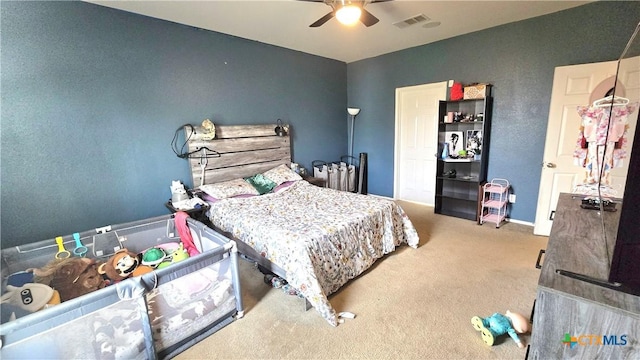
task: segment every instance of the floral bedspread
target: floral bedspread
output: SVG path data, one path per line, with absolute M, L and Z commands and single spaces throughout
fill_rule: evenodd
M 230 198 L 211 203 L 209 217 L 214 225 L 250 246 L 263 256 L 286 271 L 286 280 L 303 294 L 317 311 L 333 326 L 338 326 L 338 316 L 326 297 L 336 291 L 349 280 L 354 278 L 370 267 L 374 262 L 403 243 L 416 248 L 419 240 L 416 230 L 402 208 L 393 201 L 359 194 L 317 187 L 305 181 L 298 181 L 281 192 L 246 198 Z

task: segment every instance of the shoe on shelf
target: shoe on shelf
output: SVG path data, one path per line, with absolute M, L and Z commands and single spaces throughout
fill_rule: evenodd
M 444 177 L 452 178 L 456 178 L 457 173 L 455 169 L 453 169 L 449 171 L 444 173 L 443 176 Z

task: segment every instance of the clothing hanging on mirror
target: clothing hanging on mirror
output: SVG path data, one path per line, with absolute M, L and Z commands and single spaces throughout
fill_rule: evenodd
M 622 160 L 627 157 L 626 144 L 627 140 L 628 118 L 638 109 L 638 103 L 627 103 L 620 106 L 611 106 L 616 99 L 610 96 L 596 101 L 590 106 L 581 106 L 577 108 L 581 121 L 579 136 L 574 153 L 574 163 L 586 169 L 583 184 L 594 184 L 598 183 L 610 185 L 610 172 L 612 168 L 622 166 Z M 610 105 L 601 105 L 608 101 Z M 621 98 L 621 102 L 629 99 Z
M 630 99 L 619 96 L 615 96 L 611 95 L 600 99 L 595 100 L 592 105 L 594 106 L 592 107 L 601 107 L 606 108 L 612 106 L 623 106 L 629 104 L 629 100 Z

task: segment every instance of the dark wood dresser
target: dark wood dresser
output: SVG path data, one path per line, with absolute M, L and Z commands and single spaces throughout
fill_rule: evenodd
M 587 210 L 580 207 L 582 197 L 575 197 L 570 194 L 560 194 L 539 280 L 533 322 L 530 348 L 528 352 L 528 359 L 640 359 L 640 297 L 623 292 L 607 284 L 618 225 L 619 211 L 601 213 L 596 210 Z M 599 284 L 598 279 L 606 280 Z

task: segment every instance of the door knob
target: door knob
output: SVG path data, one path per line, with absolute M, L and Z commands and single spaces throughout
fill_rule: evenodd
M 545 163 L 545 166 L 548 168 L 555 168 L 556 166 L 556 164 L 548 162 L 549 163 Z

